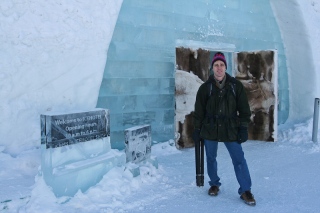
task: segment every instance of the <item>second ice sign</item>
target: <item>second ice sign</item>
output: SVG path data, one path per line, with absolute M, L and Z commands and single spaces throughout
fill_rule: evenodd
M 125 132 L 125 143 L 126 161 L 129 162 L 137 163 L 147 159 L 150 158 L 151 152 L 151 126 L 149 125 L 144 125 L 142 126 L 138 126 L 126 129 Z

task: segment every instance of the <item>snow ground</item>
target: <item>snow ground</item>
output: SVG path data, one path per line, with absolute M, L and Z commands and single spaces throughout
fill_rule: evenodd
M 219 173 L 222 183 L 220 194 L 216 197 L 207 196 L 208 184 L 208 178 L 205 171 L 205 187 L 196 187 L 195 180 L 194 148 L 177 150 L 172 141 L 157 144 L 152 147 L 152 155 L 157 157 L 159 164 L 158 169 L 151 165 L 141 166 L 141 175 L 133 178 L 130 172 L 124 171 L 124 167 L 118 167 L 113 169 L 104 176 L 103 180 L 84 193 L 79 192 L 72 198 L 65 197 L 56 198 L 40 176 L 37 176 L 37 169 L 39 165 L 40 151 L 37 149 L 21 154 L 18 159 L 11 157 L 4 153 L 0 155 L 0 165 L 3 169 L 0 178 L 6 182 L 1 181 L 0 211 L 9 212 L 128 212 L 169 212 L 251 212 L 320 212 L 319 198 L 320 150 L 319 145 L 311 141 L 312 133 L 312 119 L 307 122 L 290 126 L 282 126 L 279 131 L 279 142 L 267 142 L 247 141 L 243 146 L 251 174 L 253 184 L 252 191 L 257 201 L 257 205 L 253 207 L 245 205 L 237 194 L 238 184 L 235 177 L 231 160 L 227 151 L 223 144 L 219 145 L 218 157 Z M 12 202 L 5 202 L 11 198 Z

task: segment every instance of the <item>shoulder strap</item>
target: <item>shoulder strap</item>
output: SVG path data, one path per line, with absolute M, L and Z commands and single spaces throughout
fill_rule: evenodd
M 207 83 L 208 95 L 208 99 L 212 94 L 213 88 L 214 88 L 212 84 L 212 82 L 208 81 Z
M 232 91 L 233 94 L 235 98 L 237 98 L 236 93 L 236 79 L 233 77 L 231 77 L 230 80 L 230 84 Z

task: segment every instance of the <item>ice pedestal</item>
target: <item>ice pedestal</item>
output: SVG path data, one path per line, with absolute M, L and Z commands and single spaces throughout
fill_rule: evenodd
M 100 139 L 77 144 L 70 145 L 62 147 L 47 149 L 42 145 L 42 161 L 41 168 L 44 179 L 48 186 L 50 186 L 57 197 L 66 196 L 74 196 L 80 189 L 83 193 L 92 186 L 98 183 L 106 173 L 114 167 L 124 165 L 126 161 L 125 153 L 110 148 L 110 137 Z
M 132 173 L 133 177 L 136 177 L 140 175 L 140 169 L 139 165 L 130 162 L 126 164 L 125 169 L 128 170 Z
M 158 161 L 156 157 L 154 156 L 150 156 L 150 158 L 144 160 L 138 163 L 134 163 L 130 162 L 126 163 L 125 169 L 130 171 L 132 173 L 133 177 L 136 177 L 140 175 L 140 167 L 143 166 L 149 166 L 146 164 L 150 164 L 157 169 L 158 169 Z

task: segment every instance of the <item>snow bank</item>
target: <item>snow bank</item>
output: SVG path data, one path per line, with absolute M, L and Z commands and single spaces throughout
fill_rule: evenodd
M 40 113 L 48 111 L 65 111 L 77 109 L 85 110 L 94 108 L 96 103 L 105 63 L 107 51 L 122 2 L 122 0 L 97 0 L 94 4 L 90 1 L 80 0 L 65 1 L 61 0 L 49 0 L 45 1 L 35 0 L 18 0 L 14 1 L 2 1 L 0 7 L 0 21 L 1 25 L 0 38 L 1 47 L 0 52 L 0 65 L 1 69 L 0 76 L 0 118 L 0 132 L 1 138 L 0 144 L 6 146 L 4 151 L 14 155 L 24 150 L 40 145 Z

